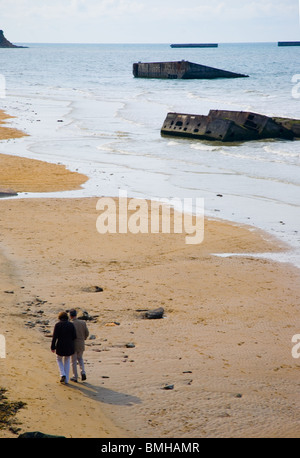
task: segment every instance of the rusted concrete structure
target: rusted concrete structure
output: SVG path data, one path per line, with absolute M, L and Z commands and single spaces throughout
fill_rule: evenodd
M 273 118 L 263 115 L 251 112 L 242 112 L 223 110 L 210 110 L 209 116 L 215 119 L 225 119 L 230 120 L 234 122 L 238 125 L 243 127 L 250 131 L 253 136 L 256 136 L 257 139 L 268 138 L 278 138 L 293 139 L 294 134 L 291 130 L 286 128 L 283 124 L 278 124 Z
M 215 43 L 189 43 L 187 44 L 170 44 L 171 48 L 217 48 L 219 44 Z
M 176 79 L 203 79 L 226 78 L 233 78 L 248 77 L 248 75 L 239 74 L 202 65 L 183 60 L 181 61 L 161 62 L 141 63 L 141 62 L 133 64 L 133 76 L 141 78 L 153 78 Z
M 168 135 L 226 142 L 248 141 L 266 138 L 282 138 L 292 140 L 296 135 L 294 131 L 287 127 L 290 120 L 280 118 L 279 122 L 274 118 L 250 112 L 243 112 L 220 110 L 211 110 L 207 116 L 201 115 L 178 113 L 168 113 L 161 130 L 161 135 Z M 300 121 L 292 120 L 300 131 Z
M 288 42 L 278 42 L 278 46 L 282 47 L 291 46 L 300 46 L 300 41 L 290 41 Z
M 293 132 L 293 133 L 296 138 L 300 138 L 300 120 L 288 118 L 273 117 L 272 119 L 278 124 L 282 125 L 284 127 L 289 130 Z

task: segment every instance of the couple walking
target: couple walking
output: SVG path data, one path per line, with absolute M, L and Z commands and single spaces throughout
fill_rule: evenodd
M 70 309 L 70 322 L 67 312 L 60 312 L 58 316 L 59 321 L 55 324 L 51 346 L 51 351 L 56 354 L 59 369 L 61 377 L 60 382 L 63 383 L 68 383 L 69 381 L 70 364 L 72 359 L 73 378 L 72 376 L 71 381 L 78 382 L 77 361 L 81 370 L 81 379 L 86 381 L 86 375 L 83 358 L 83 354 L 85 347 L 85 341 L 89 334 L 86 322 L 78 319 L 76 309 Z

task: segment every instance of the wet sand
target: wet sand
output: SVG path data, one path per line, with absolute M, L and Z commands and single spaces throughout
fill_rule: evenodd
M 58 164 L 54 164 L 32 159 L 23 158 L 15 156 L 0 154 L 0 191 L 14 191 L 15 193 L 28 192 L 34 193 L 37 192 L 48 192 L 65 191 L 79 189 L 88 179 L 85 175 L 75 172 L 69 171 L 64 165 Z
M 0 139 L 3 140 L 19 138 L 21 138 L 28 135 L 26 133 L 15 128 L 6 126 L 6 121 L 14 118 L 15 117 L 11 116 L 4 111 L 0 109 Z

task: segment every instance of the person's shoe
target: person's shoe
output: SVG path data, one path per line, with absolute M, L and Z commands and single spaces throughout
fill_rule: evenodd
M 66 381 L 66 376 L 61 376 L 60 383 L 65 383 Z
M 77 382 L 78 381 L 76 377 L 71 377 L 70 380 L 74 382 Z
M 81 379 L 82 381 L 86 380 L 86 375 L 83 371 L 81 374 Z

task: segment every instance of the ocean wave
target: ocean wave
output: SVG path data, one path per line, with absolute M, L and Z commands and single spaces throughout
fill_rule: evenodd
M 283 150 L 278 150 L 268 145 L 263 148 L 265 152 L 273 154 L 284 157 L 299 158 L 300 160 L 300 153 L 294 153 Z
M 202 143 L 192 144 L 191 143 L 190 148 L 193 149 L 203 151 L 221 151 L 222 149 L 222 147 L 220 146 L 215 146 L 207 145 Z
M 173 140 L 172 140 L 168 142 L 167 145 L 168 146 L 170 146 L 179 145 L 180 143 Z

